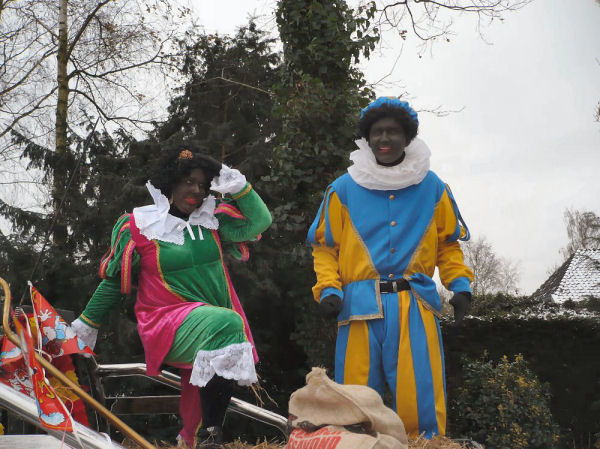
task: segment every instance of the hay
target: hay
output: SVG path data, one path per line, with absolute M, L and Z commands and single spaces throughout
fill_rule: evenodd
M 282 449 L 285 445 L 284 443 L 263 441 L 263 442 L 255 444 L 255 445 L 244 442 L 238 439 L 230 443 L 228 443 L 222 446 L 223 449 Z M 157 445 L 157 449 L 178 449 L 176 445 L 171 445 L 164 443 Z
M 409 448 L 412 449 L 462 449 L 468 447 L 455 442 L 446 437 L 439 437 L 439 436 L 432 439 L 428 439 L 419 437 L 415 440 L 409 440 Z
M 280 449 L 286 445 L 282 443 L 264 441 L 256 445 L 249 445 L 238 440 L 227 444 L 222 447 L 225 449 Z
M 436 437 L 432 439 L 419 438 L 409 441 L 409 449 L 465 449 L 467 446 L 454 442 L 446 437 Z M 238 440 L 224 445 L 223 444 L 223 449 L 282 449 L 285 445 L 284 443 L 263 441 L 254 445 Z M 158 449 L 177 449 L 177 446 L 164 445 L 160 445 Z

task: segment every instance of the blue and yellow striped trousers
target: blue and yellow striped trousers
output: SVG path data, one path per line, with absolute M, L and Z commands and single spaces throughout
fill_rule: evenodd
M 335 379 L 337 383 L 367 385 L 373 388 L 383 397 L 386 382 L 391 391 L 394 399 L 392 406 L 403 421 L 409 437 L 415 437 L 423 433 L 429 438 L 435 435 L 445 435 L 446 419 L 446 400 L 443 349 L 438 319 L 416 299 L 410 291 L 404 291 L 397 293 L 381 293 L 384 319 L 350 321 L 350 323 L 339 327 L 336 345 L 335 368 Z

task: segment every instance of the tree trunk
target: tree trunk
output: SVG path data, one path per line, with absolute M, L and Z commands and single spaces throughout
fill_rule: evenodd
M 59 161 L 54 171 L 52 195 L 54 213 L 59 214 L 58 206 L 64 193 L 67 176 L 68 147 L 67 138 L 67 128 L 69 88 L 67 75 L 68 57 L 68 29 L 67 16 L 68 0 L 59 0 L 59 19 L 58 40 L 57 63 L 57 74 L 58 96 L 56 111 L 55 136 L 55 148 Z M 66 243 L 67 231 L 65 225 L 58 219 L 53 233 L 54 237 L 54 244 L 59 245 Z

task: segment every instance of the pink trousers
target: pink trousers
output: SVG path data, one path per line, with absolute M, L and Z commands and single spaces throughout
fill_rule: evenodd
M 202 423 L 202 415 L 199 388 L 189 383 L 192 370 L 190 367 L 185 369 L 180 369 L 181 379 L 181 396 L 179 406 L 180 415 L 182 420 L 183 426 L 179 434 L 190 448 L 194 448 L 196 443 L 196 434 Z

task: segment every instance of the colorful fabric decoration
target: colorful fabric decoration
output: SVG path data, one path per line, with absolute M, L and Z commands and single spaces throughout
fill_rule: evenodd
M 85 403 L 69 388 L 65 386 L 56 378 L 49 375 L 48 380 L 50 384 L 55 390 L 58 396 L 65 404 L 70 411 L 72 418 L 78 422 L 86 426 L 90 425 L 85 406 Z M 71 354 L 53 359 L 52 364 L 74 383 L 83 388 L 79 383 L 72 357 Z
M 5 336 L 4 335 L 2 342 L 2 348 L 0 358 L 0 368 L 5 369 L 9 365 L 13 363 L 22 361 L 22 353 L 20 349 Z
M 83 354 L 94 355 L 94 353 L 75 333 L 71 328 L 42 295 L 36 288 L 30 285 L 31 299 L 33 304 L 34 314 L 36 318 L 43 351 L 49 355 L 54 359 L 69 354 Z
M 0 382 L 8 386 L 21 393 L 34 398 L 33 387 L 21 350 L 4 335 L 2 342 L 2 348 L 0 358 Z
M 42 424 L 49 429 L 69 430 L 71 418 L 63 402 L 68 402 L 73 418 L 85 425 L 89 425 L 88 419 L 83 401 L 62 384 L 59 380 L 51 376 L 47 380 L 34 355 L 35 347 L 41 347 L 43 353 L 51 358 L 51 363 L 75 383 L 79 383 L 70 354 L 85 354 L 94 355 L 93 351 L 78 338 L 70 327 L 36 288 L 30 285 L 30 290 L 34 313 L 23 315 L 22 320 L 15 320 L 15 328 L 22 328 L 22 344 L 29 344 L 25 356 L 19 347 L 14 344 L 5 336 L 2 341 L 2 350 L 0 356 L 0 381 L 23 394 L 27 395 L 36 400 Z
M 15 326 L 16 332 L 20 339 L 24 358 L 32 384 L 40 421 L 43 426 L 49 429 L 73 432 L 72 420 L 70 415 L 64 404 L 58 397 L 56 393 L 46 378 L 44 370 L 35 357 L 35 346 L 34 341 L 27 318 L 22 320 L 13 316 L 13 321 Z

